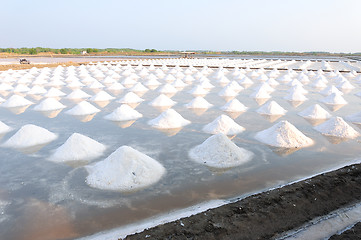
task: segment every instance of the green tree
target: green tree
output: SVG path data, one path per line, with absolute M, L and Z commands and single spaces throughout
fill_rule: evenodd
M 34 48 L 30 48 L 28 51 L 29 54 L 33 55 L 37 54 L 37 50 Z
M 63 54 L 67 54 L 67 50 L 63 48 L 61 50 L 60 48 L 60 53 Z

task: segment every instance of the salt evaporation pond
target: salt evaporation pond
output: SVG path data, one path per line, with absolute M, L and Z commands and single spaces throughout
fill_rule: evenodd
M 361 132 L 357 114 L 361 113 L 360 97 L 355 94 L 360 92 L 360 73 L 350 74 L 342 71 L 360 71 L 361 64 L 340 59 L 336 62 L 306 61 L 227 58 L 214 59 L 139 59 L 65 68 L 61 67 L 0 72 L 0 94 L 1 98 L 0 117 L 2 131 L 0 133 L 0 201 L 1 205 L 0 226 L 1 237 L 5 239 L 48 239 L 77 238 L 129 224 L 170 211 L 217 199 L 231 199 L 294 181 L 344 165 L 350 164 L 361 155 L 359 139 L 334 137 L 326 134 L 332 130 L 327 122 L 334 117 L 340 117 L 357 132 Z M 272 126 L 283 126 L 284 120 L 293 125 L 313 142 L 304 147 L 286 148 L 275 147 L 272 141 L 262 141 L 264 136 L 276 136 Z M 30 146 L 7 147 L 4 143 L 29 123 L 57 135 L 43 141 L 36 127 L 18 137 L 23 141 L 32 137 L 36 146 Z M 239 130 L 228 135 L 228 141 L 216 134 L 228 132 L 222 122 L 234 122 Z M 217 149 L 236 158 L 225 159 L 213 153 Z M 143 170 L 138 163 L 149 157 L 152 161 Z M 126 174 L 126 178 L 116 177 L 117 167 Z M 162 128 L 173 122 L 181 123 L 170 129 Z M 267 129 L 272 129 L 257 139 L 256 134 Z M 341 94 L 331 95 L 339 90 L 347 104 L 339 101 Z M 148 174 L 153 167 L 157 168 L 156 174 Z M 272 111 L 272 100 L 279 105 Z M 132 161 L 132 154 L 138 156 L 139 161 Z M 198 149 L 197 155 L 191 153 L 192 149 Z M 124 185 L 125 180 L 135 185 Z M 117 156 L 121 156 L 125 159 L 122 163 Z M 84 148 L 93 148 L 88 153 Z M 209 154 L 215 158 L 206 159 Z M 161 115 L 168 110 L 169 115 Z M 97 174 L 89 178 L 91 172 Z M 213 122 L 217 119 L 226 121 Z

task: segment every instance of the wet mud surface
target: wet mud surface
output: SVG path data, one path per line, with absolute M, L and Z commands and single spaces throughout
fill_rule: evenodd
M 254 195 L 238 201 L 185 218 L 149 229 L 137 234 L 128 236 L 126 239 L 273 239 L 279 237 L 283 232 L 288 231 L 301 226 L 305 223 L 317 217 L 320 217 L 340 208 L 345 207 L 358 202 L 361 200 L 361 164 L 348 166 L 332 172 L 322 174 L 309 179 L 280 188 Z M 345 232 L 341 235 L 335 235 L 330 239 L 360 239 L 361 227 L 359 223 L 351 233 Z

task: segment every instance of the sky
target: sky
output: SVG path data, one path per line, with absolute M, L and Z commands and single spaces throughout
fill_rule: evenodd
M 361 51 L 361 0 L 240 0 L 139 0 L 60 0 L 56 1 L 48 0 L 6 0 L 1 3 L 0 14 L 0 48 L 15 47 L 86 48 L 121 48 L 171 50 L 257 51 L 287 51 L 300 52 L 319 51 L 352 53 Z

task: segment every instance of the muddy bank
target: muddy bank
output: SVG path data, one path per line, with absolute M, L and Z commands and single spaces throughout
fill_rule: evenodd
M 300 226 L 316 217 L 322 216 L 340 208 L 359 202 L 361 199 L 361 164 L 348 166 L 332 172 L 322 174 L 306 180 L 290 185 L 251 196 L 242 200 L 186 218 L 172 222 L 146 230 L 141 233 L 129 236 L 125 239 L 270 239 L 278 237 L 280 233 L 291 230 Z
M 0 71 L 5 71 L 10 69 L 17 70 L 31 69 L 32 67 L 41 68 L 47 67 L 52 68 L 56 67 L 60 65 L 64 67 L 75 66 L 79 66 L 83 64 L 87 64 L 88 62 L 77 63 L 73 62 L 66 62 L 64 63 L 58 63 L 40 64 L 7 64 L 1 65 L 0 63 Z
M 329 238 L 329 240 L 342 240 L 348 239 L 352 240 L 361 239 L 361 223 L 358 223 L 350 229 L 340 234 L 336 235 L 335 235 Z

